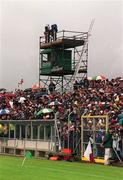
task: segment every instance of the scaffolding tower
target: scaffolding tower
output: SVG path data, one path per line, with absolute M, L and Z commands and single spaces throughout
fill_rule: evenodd
M 76 80 L 80 81 L 87 77 L 88 69 L 88 32 L 82 32 L 68 31 L 64 30 L 57 33 L 57 37 L 56 40 L 51 40 L 48 42 L 45 41 L 45 36 L 41 36 L 39 42 L 39 83 L 42 87 L 42 83 L 47 89 L 51 79 L 55 84 L 56 86 L 56 90 L 57 90 L 61 92 L 72 89 L 74 81 Z

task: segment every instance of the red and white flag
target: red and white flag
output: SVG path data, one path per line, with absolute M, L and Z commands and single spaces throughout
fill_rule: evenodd
M 94 159 L 92 151 L 91 142 L 89 141 L 85 151 L 84 153 L 84 157 L 88 159 L 89 162 L 94 162 Z
M 17 83 L 19 84 L 23 84 L 24 82 L 24 80 L 22 79 Z
M 24 80 L 22 78 L 20 81 L 20 84 L 23 84 L 24 82 Z
M 18 83 L 18 89 L 19 87 L 19 86 L 23 84 L 24 82 L 24 80 L 22 78 Z

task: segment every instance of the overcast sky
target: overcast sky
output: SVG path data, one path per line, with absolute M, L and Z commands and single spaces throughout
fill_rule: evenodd
M 89 66 L 88 71 L 88 75 L 91 76 L 102 74 L 108 78 L 112 78 L 118 76 L 123 76 L 123 5 L 122 1 L 84 1 L 56 0 L 57 1 L 47 0 L 1 0 L 0 3 L 0 59 L 0 87 L 4 87 L 8 89 L 13 89 L 17 87 L 18 82 L 22 77 L 24 80 L 24 88 L 29 87 L 33 84 L 38 82 L 38 74 L 39 52 L 39 36 L 43 35 L 44 29 L 45 24 L 57 24 L 59 30 L 68 29 L 66 30 L 84 31 L 88 31 L 88 29 L 92 19 L 95 18 L 95 22 L 93 27 L 89 41 L 89 57 L 88 62 Z

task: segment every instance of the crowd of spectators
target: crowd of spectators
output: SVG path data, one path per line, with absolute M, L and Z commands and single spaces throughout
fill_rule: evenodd
M 41 89 L 35 89 L 37 90 L 31 89 L 24 90 L 16 89 L 13 95 L 12 93 L 7 96 L 7 92 L 1 93 L 0 96 L 0 111 L 7 110 L 6 113 L 0 113 L 0 120 L 8 120 L 12 119 L 13 120 L 42 119 L 46 120 L 49 119 L 54 118 L 54 113 L 57 113 L 57 118 L 58 116 L 59 121 L 62 125 L 61 133 L 63 134 L 64 138 L 68 138 L 67 137 L 68 132 L 80 131 L 81 117 L 82 114 L 90 116 L 99 115 L 108 115 L 110 128 L 114 131 L 119 129 L 121 133 L 123 129 L 123 93 L 122 78 L 118 77 L 110 80 L 106 79 L 102 81 L 100 80 L 90 80 L 86 79 L 79 81 L 81 82 L 76 81 L 73 85 L 73 91 L 69 92 L 65 92 L 62 94 L 54 90 L 52 93 L 40 93 Z M 53 113 L 46 114 L 42 114 L 39 116 L 36 115 L 40 110 L 46 108 L 51 108 L 53 111 Z M 96 125 L 97 130 L 105 128 L 105 122 L 103 119 L 99 119 Z M 86 128 L 91 130 L 93 126 L 90 119 L 84 126 L 86 126 Z M 53 101 L 54 105 L 50 105 Z M 99 140 L 97 137 L 97 141 Z M 96 135 L 99 136 L 99 134 Z M 69 124 L 68 122 L 69 119 Z
M 83 81 L 73 83 L 74 88 L 73 92 L 66 92 L 61 95 L 60 93 L 55 91 L 51 94 L 44 93 L 40 95 L 40 89 L 36 90 L 29 89 L 24 91 L 19 89 L 14 92 L 15 93 L 8 96 L 4 96 L 5 92 L 0 96 L 0 111 L 5 109 L 9 111 L 6 113 L 0 114 L 0 119 L 5 120 L 13 119 L 14 120 L 34 119 L 41 118 L 36 116 L 36 113 L 41 109 L 50 107 L 54 112 L 58 112 L 60 120 L 66 122 L 68 121 L 68 116 L 71 112 L 70 118 L 72 122 L 76 123 L 80 121 L 80 117 L 83 113 L 86 115 L 108 115 L 110 119 L 109 120 L 112 125 L 118 123 L 122 126 L 122 121 L 119 122 L 119 118 L 119 114 L 121 114 L 123 110 L 123 87 L 120 87 L 121 82 L 122 78 L 118 78 L 110 80 L 106 79 L 105 81 L 90 81 L 86 79 Z M 48 105 L 52 102 L 56 102 L 51 106 Z M 100 121 L 98 124 L 104 123 Z M 36 95 L 39 94 L 39 96 Z

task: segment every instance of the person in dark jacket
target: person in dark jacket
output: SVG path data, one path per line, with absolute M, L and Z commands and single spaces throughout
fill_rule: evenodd
M 57 35 L 58 29 L 56 24 L 52 24 L 54 25 L 51 25 L 51 28 L 50 33 L 53 41 L 55 41 L 57 39 Z
M 45 39 L 45 43 L 51 42 L 50 41 L 50 28 L 48 24 L 46 27 L 45 25 L 45 33 L 44 31 Z
M 110 129 L 108 129 L 105 135 L 103 140 L 102 145 L 105 149 L 104 161 L 104 165 L 109 165 L 110 164 L 110 160 L 109 160 L 111 156 L 112 150 L 112 142 L 113 144 L 112 135 L 112 130 Z
M 51 94 L 55 91 L 56 85 L 52 82 L 54 81 L 50 80 L 49 89 L 49 90 Z

